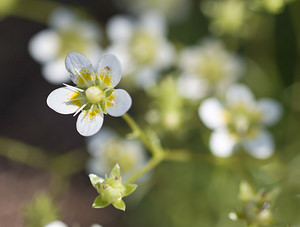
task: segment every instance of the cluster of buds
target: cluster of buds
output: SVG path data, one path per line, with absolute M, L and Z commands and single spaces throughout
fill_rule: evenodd
M 261 190 L 254 192 L 253 188 L 246 182 L 242 182 L 240 185 L 239 199 L 241 202 L 240 206 L 238 206 L 234 212 L 229 213 L 229 218 L 235 221 L 239 219 L 244 220 L 248 223 L 248 226 L 258 226 L 256 227 L 265 226 L 271 226 L 274 221 L 274 217 L 272 211 L 272 205 L 278 192 L 276 188 L 269 192 L 264 191 L 266 190 Z
M 137 185 L 133 184 L 129 184 L 123 183 L 120 174 L 120 168 L 118 164 L 116 164 L 114 168 L 112 170 L 109 177 L 108 178 L 106 174 L 104 179 L 94 174 L 89 174 L 89 177 L 92 184 L 99 194 L 97 198 L 95 200 L 92 206 L 95 208 L 102 208 L 107 206 L 111 204 L 116 208 L 125 211 L 126 206 L 122 198 L 127 196 L 129 195 L 136 189 Z

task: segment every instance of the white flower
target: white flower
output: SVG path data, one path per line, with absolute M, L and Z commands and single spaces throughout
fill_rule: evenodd
M 227 87 L 238 79 L 242 72 L 243 66 L 241 60 L 232 54 L 226 51 L 221 42 L 216 40 L 206 40 L 200 45 L 194 46 L 186 48 L 181 52 L 179 62 L 180 60 L 179 66 L 182 72 L 178 82 L 178 88 L 183 97 L 194 99 L 202 98 L 212 91 L 219 92 L 224 91 Z
M 43 227 L 69 227 L 63 222 L 58 220 L 54 220 L 56 221 L 51 221 L 53 222 L 49 223 Z
M 103 177 L 110 172 L 113 167 L 118 163 L 120 166 L 122 172 L 122 176 L 125 180 L 133 174 L 143 167 L 147 160 L 145 153 L 145 151 L 140 143 L 136 140 L 122 139 L 117 136 L 112 130 L 106 128 L 102 128 L 101 132 L 87 139 L 88 150 L 91 156 L 90 160 L 88 162 L 87 166 L 88 172 L 91 172 Z
M 270 157 L 274 151 L 274 142 L 272 136 L 265 128 L 277 122 L 281 115 L 282 111 L 281 106 L 275 101 L 269 98 L 265 98 L 255 101 L 252 93 L 246 86 L 237 84 L 229 88 L 226 94 L 225 101 L 222 102 L 215 98 L 206 99 L 199 107 L 199 116 L 207 127 L 214 130 L 210 138 L 210 147 L 212 152 L 216 155 L 222 157 L 227 157 L 232 154 L 237 145 L 241 145 L 245 150 L 255 157 L 262 159 Z
M 269 12 L 275 14 L 283 11 L 285 5 L 289 3 L 295 1 L 293 0 L 256 0 L 256 1 L 254 0 L 252 4 L 253 4 L 253 8 L 256 9 L 261 10 L 261 8 L 263 8 Z
M 119 60 L 113 55 L 108 54 L 101 57 L 95 71 L 89 60 L 82 54 L 76 52 L 72 52 L 67 55 L 65 62 L 66 68 L 70 74 L 71 80 L 78 86 L 74 87 L 69 85 L 57 89 L 50 93 L 47 99 L 48 106 L 57 112 L 63 114 L 70 114 L 75 113 L 74 116 L 80 112 L 76 126 L 79 133 L 84 136 L 91 136 L 99 131 L 103 122 L 103 114 L 109 113 L 108 114 L 115 117 L 120 116 L 127 112 L 132 103 L 131 98 L 125 90 L 121 89 L 114 89 L 121 79 L 121 66 Z
M 124 75 L 132 75 L 136 76 L 135 82 L 141 87 L 148 87 L 152 85 L 156 82 L 159 72 L 171 66 L 174 58 L 174 49 L 170 42 L 167 41 L 166 36 L 166 25 L 164 19 L 160 14 L 154 12 L 150 12 L 144 14 L 138 21 L 126 16 L 115 16 L 108 21 L 107 28 L 108 36 L 111 42 L 111 46 L 108 48 L 108 52 L 113 53 L 120 57 L 125 62 L 121 62 L 124 69 Z
M 190 11 L 191 5 L 192 5 L 190 0 L 162 0 L 164 1 L 158 0 L 142 0 L 144 1 L 136 0 L 115 0 L 116 3 L 123 11 L 125 6 L 130 12 L 132 12 L 137 15 L 141 15 L 150 10 L 154 10 L 158 11 L 164 15 L 172 22 L 176 22 L 181 21 L 186 18 L 186 17 Z
M 69 227 L 63 222 L 58 220 L 54 220 L 56 221 L 51 221 L 53 222 L 49 223 L 43 227 Z M 101 225 L 97 224 L 93 224 L 89 227 L 102 227 Z
M 243 0 L 216 0 L 210 1 L 212 0 L 201 1 L 202 12 L 208 16 L 211 20 L 209 29 L 214 33 L 218 35 L 224 34 L 228 34 L 236 36 L 246 36 L 250 33 L 250 29 L 252 25 L 248 20 L 253 16 L 253 12 L 247 9 L 247 2 Z
M 69 80 L 68 73 L 63 68 L 65 58 L 68 53 L 73 51 L 77 51 L 85 54 L 92 59 L 94 59 L 100 55 L 101 49 L 98 44 L 101 37 L 101 32 L 98 26 L 94 22 L 86 20 L 81 20 L 74 12 L 67 8 L 57 8 L 52 13 L 49 19 L 49 24 L 50 28 L 39 32 L 31 38 L 28 48 L 31 55 L 36 61 L 42 64 L 42 74 L 47 81 L 53 84 L 60 84 Z

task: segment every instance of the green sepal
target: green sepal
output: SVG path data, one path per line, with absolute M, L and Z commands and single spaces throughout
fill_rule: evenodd
M 100 85 L 101 83 L 101 81 L 99 77 L 97 75 L 95 81 L 96 85 Z
M 105 97 L 107 98 L 113 93 L 114 89 L 107 89 L 105 92 Z
M 100 104 L 102 112 L 106 113 L 106 105 L 105 101 L 101 100 L 103 101 L 100 101 Z
M 95 208 L 103 208 L 109 205 L 110 203 L 107 201 L 103 201 L 100 195 L 98 196 L 97 197 L 93 203 L 92 207 Z
M 112 203 L 113 206 L 118 209 L 121 210 L 125 211 L 126 207 L 126 206 L 123 200 L 121 199 L 117 201 Z
M 113 177 L 117 177 L 115 176 L 119 177 L 120 175 L 120 167 L 118 163 L 117 163 L 112 170 L 110 174 L 110 178 Z
M 89 174 L 89 178 L 91 182 L 91 184 L 92 184 L 94 188 L 98 190 L 98 189 L 100 186 L 100 185 L 104 180 L 103 178 L 96 176 L 98 175 L 93 174 Z
M 129 195 L 134 192 L 137 187 L 137 185 L 135 184 L 126 184 L 125 186 L 124 184 L 125 190 L 123 196 L 124 197 Z
M 83 109 L 84 110 L 90 110 L 91 106 L 91 104 L 87 104 Z

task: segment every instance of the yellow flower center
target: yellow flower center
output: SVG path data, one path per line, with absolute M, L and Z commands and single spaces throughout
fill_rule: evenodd
M 85 92 L 87 100 L 91 103 L 94 104 L 98 103 L 104 99 L 105 97 L 104 91 L 102 91 L 99 87 L 95 86 L 91 86 L 93 87 L 89 87 Z

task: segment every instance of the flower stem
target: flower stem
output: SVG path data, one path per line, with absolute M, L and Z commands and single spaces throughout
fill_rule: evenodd
M 133 175 L 127 180 L 126 179 L 125 184 L 129 184 L 132 183 L 142 176 L 149 172 L 150 171 L 163 161 L 165 156 L 164 157 L 164 153 L 160 153 L 153 156 L 151 160 L 140 170 Z
M 141 129 L 137 124 L 128 114 L 125 114 L 122 116 L 132 130 L 135 135 L 140 138 L 140 139 L 145 145 L 153 155 L 162 153 L 163 151 L 163 150 L 158 143 L 155 143 L 155 141 L 150 139 Z
M 44 150 L 31 146 L 21 142 L 6 138 L 0 138 L 0 155 L 5 157 L 8 159 L 33 167 L 41 169 L 46 169 L 49 165 L 49 160 L 47 156 L 44 151 Z

